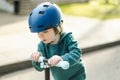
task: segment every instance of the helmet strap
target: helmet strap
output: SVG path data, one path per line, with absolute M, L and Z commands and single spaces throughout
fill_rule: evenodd
M 60 32 L 60 30 L 61 30 L 59 26 L 57 28 L 58 32 L 57 33 L 54 37 L 50 43 L 51 44 L 56 40 Z

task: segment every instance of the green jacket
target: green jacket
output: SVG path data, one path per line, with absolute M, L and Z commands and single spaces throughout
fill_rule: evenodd
M 41 41 L 38 45 L 38 51 L 42 53 L 42 55 L 48 59 L 54 55 L 58 55 L 61 56 L 64 61 L 68 61 L 70 65 L 70 67 L 66 70 L 64 70 L 59 67 L 51 67 L 50 69 L 52 73 L 54 79 L 57 80 L 85 80 L 85 72 L 84 65 L 83 65 L 81 57 L 82 57 L 82 53 L 80 49 L 79 50 L 77 41 L 75 41 L 72 35 L 72 33 L 64 33 L 62 34 L 61 34 L 59 42 L 56 44 L 51 45 L 49 44 L 45 44 L 42 42 Z M 39 67 L 39 63 L 37 62 L 32 61 L 32 63 L 33 67 L 39 71 L 43 71 L 44 69 Z

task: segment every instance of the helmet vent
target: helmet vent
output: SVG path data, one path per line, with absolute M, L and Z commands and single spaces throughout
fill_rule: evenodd
M 30 29 L 32 28 L 30 27 L 29 27 Z
M 43 27 L 45 26 L 41 25 L 39 26 L 37 27 L 39 28 Z
M 42 11 L 39 11 L 39 14 L 44 14 L 46 12 Z
M 33 12 L 31 12 L 30 15 L 31 16 Z
M 49 5 L 43 5 L 43 7 L 49 7 Z

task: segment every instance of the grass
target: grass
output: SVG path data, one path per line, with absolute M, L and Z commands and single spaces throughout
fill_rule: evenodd
M 62 10 L 64 14 L 76 16 L 83 16 L 92 18 L 107 19 L 116 18 L 120 18 L 119 10 L 118 9 L 114 9 L 115 7 L 115 5 L 113 4 L 100 4 L 96 2 L 92 2 L 88 3 L 79 3 L 71 4 L 59 5 Z

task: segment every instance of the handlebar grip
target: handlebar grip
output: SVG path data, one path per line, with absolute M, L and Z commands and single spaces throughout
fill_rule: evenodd
M 42 56 L 40 56 L 38 60 L 38 62 L 44 62 L 44 61 L 46 58 Z
M 59 61 L 61 62 L 57 62 L 59 63 L 55 66 L 60 67 L 65 70 L 69 68 L 69 63 L 66 61 Z

